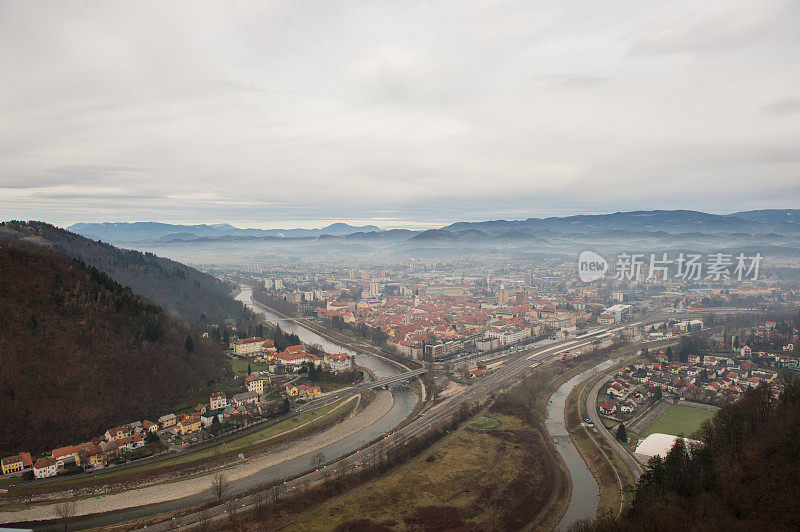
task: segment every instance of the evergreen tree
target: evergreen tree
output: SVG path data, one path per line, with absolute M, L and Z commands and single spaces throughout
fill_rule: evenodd
M 624 424 L 625 423 L 620 423 L 616 432 L 616 439 L 620 441 L 621 442 L 626 443 L 628 440 L 626 428 Z
M 193 341 L 190 335 L 187 334 L 187 336 L 185 342 L 185 347 L 187 354 L 193 353 L 194 349 Z
M 251 367 L 250 363 L 248 363 L 248 367 L 247 370 L 248 376 L 251 375 Z

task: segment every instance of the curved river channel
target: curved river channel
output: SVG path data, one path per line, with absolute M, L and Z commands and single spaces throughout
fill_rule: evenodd
M 560 386 L 552 396 L 547 406 L 545 425 L 568 469 L 572 482 L 572 493 L 568 509 L 557 526 L 557 530 L 566 530 L 580 519 L 595 518 L 599 504 L 599 486 L 571 439 L 565 425 L 565 406 L 568 395 L 578 384 L 593 376 L 618 363 L 629 355 L 624 355 L 619 357 L 605 361 L 575 376 Z
M 389 387 L 393 397 L 393 405 L 389 412 L 373 424 L 364 427 L 352 434 L 324 447 L 261 470 L 253 474 L 230 483 L 228 494 L 237 494 L 274 481 L 299 474 L 314 467 L 314 457 L 322 452 L 329 461 L 349 453 L 394 428 L 410 414 L 417 402 L 419 396 L 403 384 L 394 384 Z M 270 323 L 277 324 L 285 331 L 296 334 L 304 343 L 320 345 L 325 351 L 333 353 L 344 352 L 355 354 L 357 364 L 370 369 L 378 378 L 399 374 L 401 370 L 385 360 L 353 351 L 326 339 L 290 320 L 284 319 L 260 305 L 251 301 L 251 289 L 245 286 L 237 298 L 254 311 L 263 314 Z M 199 504 L 214 499 L 210 489 L 204 492 L 155 504 L 144 505 L 106 513 L 83 516 L 73 519 L 72 526 L 80 529 L 106 526 Z M 36 530 L 59 530 L 58 525 L 35 525 Z

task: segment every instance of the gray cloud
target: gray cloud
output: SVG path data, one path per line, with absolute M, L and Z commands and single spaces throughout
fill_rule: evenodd
M 800 97 L 792 97 L 775 100 L 764 106 L 764 110 L 770 113 L 780 115 L 787 115 L 800 113 Z
M 800 138 L 800 124 L 785 117 L 800 108 L 792 93 L 800 81 L 798 65 L 800 9 L 795 2 L 772 0 L 650 3 L 626 0 L 589 4 L 554 1 L 483 3 L 453 1 L 342 3 L 308 1 L 283 3 L 186 1 L 62 5 L 36 0 L 0 6 L 0 69 L 7 73 L 0 91 L 0 210 L 5 218 L 40 218 L 60 222 L 137 219 L 196 222 L 224 221 L 269 227 L 293 222 L 313 227 L 321 220 L 393 220 L 393 225 L 444 223 L 460 219 L 507 218 L 659 207 L 697 208 L 719 212 L 748 209 L 757 195 L 760 206 L 792 207 L 800 198 L 795 182 L 800 168 L 794 138 Z

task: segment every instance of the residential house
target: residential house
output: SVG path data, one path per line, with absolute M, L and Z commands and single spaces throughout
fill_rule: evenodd
M 269 379 L 260 375 L 250 375 L 244 379 L 249 392 L 253 392 L 260 396 L 264 394 L 264 390 L 265 386 L 269 384 Z
M 162 429 L 165 428 L 171 427 L 175 425 L 177 421 L 177 417 L 172 413 L 159 417 L 158 422 Z
M 613 415 L 616 411 L 617 407 L 615 403 L 607 401 L 600 401 L 598 404 L 600 413 L 604 415 Z
M 302 385 L 297 387 L 300 395 L 305 397 L 312 398 L 316 396 L 322 394 L 320 386 L 314 386 Z
M 254 404 L 258 402 L 259 393 L 249 391 L 244 393 L 235 394 L 232 399 L 232 402 L 234 406 L 240 407 L 246 404 Z
M 125 425 L 107 430 L 103 437 L 104 441 L 113 441 L 130 436 L 133 432 L 129 426 Z
M 33 466 L 34 477 L 38 479 L 41 478 L 45 478 L 55 476 L 57 473 L 60 462 L 51 456 L 47 456 L 37 461 Z
M 144 420 L 142 423 L 142 427 L 146 432 L 151 433 L 156 433 L 158 430 L 158 425 L 148 420 Z
M 324 363 L 334 371 L 344 371 L 353 368 L 355 364 L 355 357 L 348 353 L 339 353 L 337 354 L 329 354 L 324 356 L 323 359 Z
M 141 433 L 137 433 L 126 437 L 116 440 L 115 441 L 119 450 L 123 452 L 129 452 L 133 450 L 145 446 L 143 435 Z
M 214 418 L 217 418 L 219 422 L 222 422 L 224 418 L 224 410 L 219 409 L 217 410 L 210 410 L 200 415 L 200 421 L 204 427 L 208 427 L 212 425 Z
M 227 397 L 224 392 L 215 392 L 210 397 L 210 410 L 224 409 L 228 404 Z
M 75 463 L 75 446 L 67 446 L 65 447 L 55 449 L 51 452 L 51 456 L 57 461 L 64 463 Z
M 626 393 L 626 389 L 620 381 L 616 381 L 611 384 L 607 390 L 608 395 L 616 397 L 623 397 Z
M 118 446 L 115 440 L 109 442 L 103 441 L 99 444 L 102 453 L 103 461 L 108 461 L 109 460 L 118 454 Z
M 740 353 L 742 357 L 751 357 L 752 355 L 752 351 L 750 347 L 750 346 L 745 345 L 740 349 Z
M 201 430 L 201 423 L 200 416 L 188 416 L 178 422 L 175 426 L 173 430 L 174 433 L 183 435 L 195 432 Z
M 104 466 L 105 463 L 102 450 L 99 444 L 90 441 L 76 446 L 76 464 L 85 468 L 98 468 Z
M 18 472 L 32 465 L 32 458 L 29 452 L 24 452 L 17 455 L 4 458 L 0 461 L 0 467 L 2 470 L 2 474 L 8 474 Z
M 265 340 L 259 337 L 252 337 L 238 340 L 234 344 L 234 353 L 238 356 L 245 356 L 263 352 L 263 344 Z

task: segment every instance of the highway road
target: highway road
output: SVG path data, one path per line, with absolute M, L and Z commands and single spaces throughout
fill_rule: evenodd
M 528 370 L 546 361 L 556 358 L 565 350 L 591 345 L 596 339 L 606 337 L 623 328 L 607 329 L 602 328 L 576 338 L 554 342 L 520 351 L 493 372 L 478 380 L 463 393 L 451 396 L 424 412 L 414 420 L 392 433 L 356 452 L 335 462 L 320 467 L 296 478 L 280 483 L 281 493 L 290 495 L 311 485 L 321 482 L 343 470 L 352 472 L 364 467 L 379 453 L 404 444 L 411 438 L 428 430 L 433 426 L 448 419 L 458 411 L 462 404 L 475 403 L 492 394 L 515 383 Z M 170 530 L 195 526 L 203 520 L 223 519 L 227 513 L 226 504 L 209 509 L 205 513 L 199 512 L 182 517 L 179 522 L 173 521 L 147 527 L 147 530 Z M 242 510 L 252 509 L 255 503 L 249 498 L 244 498 L 236 508 Z

